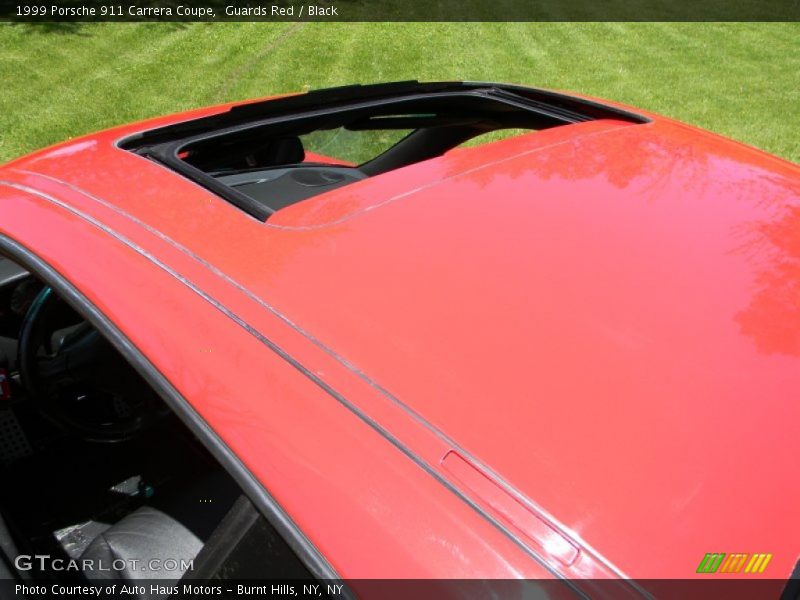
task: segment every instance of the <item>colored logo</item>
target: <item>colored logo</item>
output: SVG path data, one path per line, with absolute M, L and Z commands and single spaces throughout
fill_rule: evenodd
M 773 554 L 758 554 L 735 553 L 731 554 L 719 553 L 707 553 L 699 565 L 696 572 L 705 574 L 724 573 L 732 574 L 745 573 L 753 574 L 758 573 L 763 573 L 771 559 Z

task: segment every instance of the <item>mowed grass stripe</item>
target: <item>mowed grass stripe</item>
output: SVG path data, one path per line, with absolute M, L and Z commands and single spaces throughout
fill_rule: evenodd
M 112 125 L 219 102 L 334 85 L 408 79 L 461 79 L 506 81 L 569 90 L 628 103 L 710 129 L 798 162 L 800 153 L 800 23 L 759 24 L 755 23 L 481 23 L 303 24 L 284 23 L 162 24 L 0 25 L 0 162 L 46 145 Z

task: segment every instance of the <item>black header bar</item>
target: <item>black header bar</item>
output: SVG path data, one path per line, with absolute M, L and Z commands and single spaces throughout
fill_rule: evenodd
M 722 22 L 794 22 L 800 17 L 800 2 L 794 0 L 633 0 L 305 0 L 0 0 L 0 20 L 34 23 L 73 22 L 132 22 L 155 21 L 192 22 L 238 21 L 289 22 L 397 22 L 406 21 L 429 22 L 570 22 L 651 21 L 674 22 L 713 21 Z

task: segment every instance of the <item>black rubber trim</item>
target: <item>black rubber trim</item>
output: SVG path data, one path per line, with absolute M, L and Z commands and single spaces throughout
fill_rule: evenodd
M 254 218 L 264 221 L 275 211 L 264 204 L 241 192 L 232 187 L 226 185 L 213 177 L 182 160 L 177 155 L 177 150 L 171 153 L 147 154 L 141 155 L 152 161 L 161 164 L 169 169 L 182 175 L 188 179 L 221 197 Z
M 780 597 L 780 600 L 796 600 L 800 599 L 800 560 L 798 560 L 792 572 Z
M 313 575 L 319 579 L 342 580 L 332 566 L 292 520 L 271 495 L 205 421 L 167 379 L 96 306 L 59 273 L 28 248 L 0 233 L 0 252 L 39 277 L 49 285 L 69 304 L 107 338 L 120 353 L 152 387 L 221 464 L 235 480 L 250 500 L 280 534 Z M 351 591 L 345 586 L 345 598 L 355 598 Z

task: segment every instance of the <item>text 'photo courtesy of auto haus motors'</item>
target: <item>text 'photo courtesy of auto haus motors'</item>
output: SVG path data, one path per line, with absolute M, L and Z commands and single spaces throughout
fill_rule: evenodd
M 552 597 L 669 597 L 659 582 L 678 580 L 756 582 L 760 596 L 787 597 L 798 560 L 800 479 L 792 476 L 800 408 L 800 167 L 756 149 L 645 111 L 571 94 L 506 84 L 473 82 L 399 83 L 335 88 L 206 108 L 122 126 L 53 146 L 0 167 L 0 444 L 4 485 L 0 486 L 1 579 L 23 585 L 132 586 L 132 597 L 166 598 L 175 586 L 284 578 L 310 585 L 347 584 L 340 594 L 382 598 L 368 580 L 551 580 Z
M 228 583 L 224 585 L 196 584 L 183 583 L 178 585 L 166 585 L 162 583 L 112 583 L 105 585 L 76 585 L 54 584 L 47 585 L 29 584 L 15 584 L 15 595 L 20 597 L 85 596 L 101 598 L 111 596 L 128 597 L 139 597 L 202 596 L 222 597 L 223 595 L 250 596 L 324 597 L 331 598 L 343 596 L 345 585 L 332 583 L 293 584 L 277 583 L 265 585 L 243 584 L 239 583 L 234 585 Z

